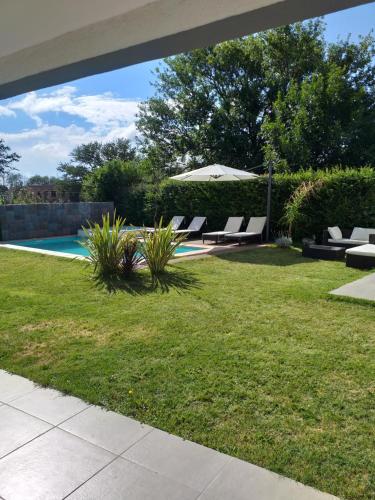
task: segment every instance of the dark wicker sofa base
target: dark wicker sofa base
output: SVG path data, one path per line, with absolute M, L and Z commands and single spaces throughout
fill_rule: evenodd
M 348 254 L 347 252 L 346 257 L 346 266 L 361 269 L 367 269 L 374 268 L 375 266 L 375 256 L 358 255 Z
M 341 247 L 336 247 L 328 245 L 318 245 L 312 244 L 314 245 L 304 245 L 302 252 L 302 256 L 305 257 L 326 260 L 344 260 L 345 256 L 345 249 Z

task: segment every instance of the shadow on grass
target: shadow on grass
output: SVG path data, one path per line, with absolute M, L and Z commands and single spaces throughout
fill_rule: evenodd
M 153 278 L 147 270 L 143 270 L 133 273 L 128 278 L 122 278 L 116 277 L 107 279 L 96 277 L 94 279 L 95 284 L 98 288 L 103 289 L 110 293 L 116 293 L 121 292 L 128 293 L 132 295 L 143 295 L 158 291 L 162 293 L 167 293 L 174 289 L 179 293 L 183 293 L 193 289 L 200 288 L 200 283 L 194 274 L 184 269 L 179 268 L 175 266 L 168 266 L 169 268 L 161 275 Z
M 288 266 L 306 263 L 311 263 L 316 262 L 316 259 L 312 259 L 303 257 L 300 250 L 294 247 L 282 249 L 281 248 L 271 247 L 259 247 L 257 248 L 249 247 L 248 251 L 225 253 L 219 253 L 215 255 L 217 258 L 233 262 L 265 265 L 282 266 Z

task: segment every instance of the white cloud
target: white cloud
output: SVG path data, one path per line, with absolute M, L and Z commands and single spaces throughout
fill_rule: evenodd
M 21 154 L 22 158 L 18 165 L 23 174 L 29 175 L 35 173 L 48 174 L 55 173 L 58 162 L 67 160 L 69 154 L 74 147 L 83 143 L 96 140 L 104 142 L 122 137 L 133 140 L 136 135 L 135 117 L 138 111 L 139 101 L 120 98 L 108 93 L 93 95 L 78 95 L 77 88 L 70 86 L 65 86 L 55 92 L 41 93 L 32 92 L 21 98 L 15 99 L 4 106 L 0 106 L 0 115 L 15 118 L 22 112 L 35 121 L 35 127 L 10 133 L 0 132 L 0 135 L 12 149 Z M 61 114 L 71 117 L 72 123 L 65 126 L 61 125 Z M 53 118 L 45 113 L 54 113 Z M 74 119 L 78 119 L 78 123 L 74 123 Z
M 0 105 L 0 116 L 15 117 L 16 115 L 16 113 L 10 109 L 5 106 Z

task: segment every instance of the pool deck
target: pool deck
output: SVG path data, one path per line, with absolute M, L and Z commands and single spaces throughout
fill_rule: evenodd
M 0 370 L 0 496 L 1 500 L 28 499 L 125 500 L 335 500 L 334 496 L 324 493 L 265 469 L 149 426 L 127 417 L 87 403 L 75 397 L 63 395 L 57 391 L 37 386 L 28 379 Z
M 185 243 L 191 246 L 204 247 L 202 251 L 191 252 L 187 252 L 173 259 L 173 262 L 177 262 L 182 261 L 189 259 L 203 258 L 218 254 L 229 253 L 241 252 L 250 248 L 263 247 L 267 244 L 255 243 L 239 245 L 235 243 L 219 243 L 205 244 L 203 245 L 201 240 L 190 240 Z

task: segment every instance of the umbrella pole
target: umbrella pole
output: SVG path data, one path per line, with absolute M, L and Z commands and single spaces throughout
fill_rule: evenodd
M 270 240 L 270 225 L 271 207 L 272 185 L 272 175 L 273 173 L 272 162 L 269 162 L 268 169 L 268 182 L 267 203 L 267 211 L 266 232 L 266 241 L 269 242 Z

